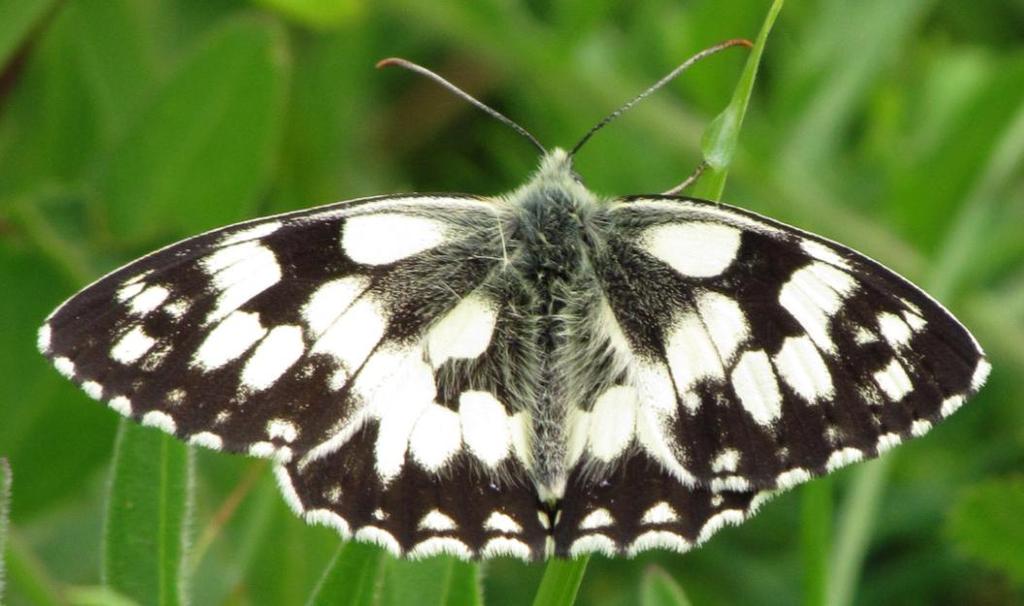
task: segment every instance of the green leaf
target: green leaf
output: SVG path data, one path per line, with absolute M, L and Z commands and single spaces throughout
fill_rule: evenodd
M 392 560 L 387 569 L 384 590 L 381 599 L 382 606 L 399 606 L 412 603 L 429 606 L 475 606 L 482 603 L 479 581 L 478 568 L 475 564 L 462 561 L 449 556 L 440 556 L 418 561 Z
M 0 69 L 6 67 L 11 60 L 14 53 L 19 49 L 33 29 L 57 4 L 57 0 L 0 0 L 0 14 L 3 18 L 0 22 Z
M 534 606 L 568 606 L 574 603 L 589 561 L 589 556 L 584 556 L 579 558 L 568 560 L 558 558 L 552 559 L 548 562 L 539 587 L 533 602 Z
M 385 553 L 377 546 L 349 540 L 340 546 L 337 553 L 324 572 L 323 576 L 307 602 L 309 606 L 329 605 L 336 606 L 371 606 L 377 603 L 382 579 L 382 562 Z
M 254 0 L 259 4 L 278 11 L 284 15 L 302 24 L 318 28 L 329 28 L 338 26 L 350 21 L 364 10 L 363 0 Z
M 770 7 L 729 104 L 712 122 L 705 133 L 702 144 L 702 151 L 708 168 L 695 188 L 695 196 L 713 200 L 720 199 L 724 190 L 729 166 L 735 153 L 740 131 L 753 89 L 758 69 L 768 36 L 783 5 L 785 0 L 775 0 Z
M 833 499 L 831 478 L 820 478 L 801 487 L 801 507 L 800 534 L 805 606 L 823 606 L 827 604 L 828 573 L 828 561 L 831 538 Z
M 948 520 L 948 533 L 954 543 L 961 551 L 995 569 L 1003 572 L 1019 583 L 1024 583 L 1024 519 L 1021 515 L 1024 510 L 1024 478 L 1016 477 L 1011 479 L 997 479 L 978 484 L 968 489 L 954 504 Z
M 108 587 L 96 586 L 89 586 L 85 587 L 76 587 L 70 588 L 67 592 L 67 602 L 73 606 L 136 606 L 140 603 L 128 598 Z
M 181 575 L 186 547 L 193 487 L 192 455 L 188 447 L 173 436 L 123 420 L 121 425 L 116 446 L 108 499 L 103 541 L 102 581 L 119 593 L 143 603 L 169 606 L 185 603 L 185 579 Z
M 691 604 L 681 586 L 663 569 L 657 566 L 652 566 L 645 571 L 641 586 L 640 606 L 687 606 Z
M 109 214 L 110 228 L 115 235 L 135 239 L 160 233 L 181 235 L 236 221 L 253 213 L 259 196 L 266 189 L 281 129 L 288 61 L 282 31 L 267 22 L 245 19 L 231 21 L 209 35 L 140 115 L 121 143 L 110 153 L 97 186 Z
M 0 238 L 0 282 L 5 292 L 32 294 L 28 296 L 2 296 L 0 302 L 0 377 L 18 377 L 6 382 L 0 422 L 0 453 L 9 458 L 12 467 L 32 481 L 20 483 L 14 516 L 21 522 L 28 522 L 48 508 L 83 491 L 97 470 L 108 463 L 116 424 L 112 414 L 86 397 L 81 391 L 54 371 L 53 367 L 36 350 L 36 331 L 42 320 L 74 287 L 48 259 L 31 248 L 19 245 L 13 238 Z M 30 209 L 37 208 L 34 202 L 24 205 Z M 14 222 L 19 231 L 25 224 Z
M 8 528 L 9 524 L 12 477 L 10 466 L 7 458 L 0 458 L 0 603 L 4 602 L 4 594 L 6 574 L 6 569 L 5 565 Z

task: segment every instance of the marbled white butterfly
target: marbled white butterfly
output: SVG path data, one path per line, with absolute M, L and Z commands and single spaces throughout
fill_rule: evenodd
M 119 413 L 204 447 L 275 459 L 279 485 L 289 505 L 306 520 L 410 558 L 446 552 L 466 559 L 510 555 L 529 560 L 594 552 L 631 555 L 654 547 L 687 551 L 723 527 L 747 519 L 769 495 L 856 461 L 877 456 L 949 415 L 982 386 L 990 369 L 976 340 L 943 307 L 902 277 L 844 246 L 764 217 L 718 203 L 665 194 L 605 199 L 587 190 L 572 170 L 572 156 L 593 131 L 570 152 L 545 152 L 535 176 L 520 189 L 499 197 L 418 194 L 360 199 L 241 223 L 184 240 L 113 271 L 60 306 L 40 328 L 38 346 L 60 372 Z M 459 93 L 508 124 L 508 118 Z

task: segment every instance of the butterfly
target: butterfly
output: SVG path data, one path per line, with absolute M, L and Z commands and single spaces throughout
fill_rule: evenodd
M 976 340 L 946 309 L 908 281 L 849 247 L 729 205 L 672 194 L 605 198 L 588 191 L 572 168 L 573 151 L 544 151 L 538 170 L 523 187 L 499 197 L 409 194 L 365 198 L 238 223 L 178 242 L 119 268 L 78 293 L 51 314 L 39 331 L 38 346 L 62 374 L 118 413 L 206 448 L 273 459 L 279 486 L 290 507 L 307 521 L 412 558 L 444 553 L 472 560 L 507 555 L 529 560 L 586 554 L 632 555 L 655 547 L 687 552 L 726 525 L 740 523 L 776 493 L 849 464 L 877 456 L 948 417 L 982 386 L 991 368 Z

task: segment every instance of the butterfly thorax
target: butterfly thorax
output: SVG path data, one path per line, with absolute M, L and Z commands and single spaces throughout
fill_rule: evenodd
M 516 219 L 509 240 L 513 254 L 510 269 L 522 289 L 530 295 L 526 317 L 530 342 L 521 344 L 539 353 L 532 377 L 523 377 L 527 401 L 517 403 L 531 412 L 532 438 L 531 442 L 532 478 L 543 501 L 555 501 L 561 497 L 569 471 L 567 417 L 578 394 L 574 388 L 579 379 L 567 375 L 576 369 L 574 344 L 578 324 L 583 321 L 580 294 L 590 293 L 596 281 L 594 256 L 600 248 L 600 206 L 596 198 L 580 184 L 571 171 L 571 165 L 564 151 L 556 150 L 545 158 L 535 179 L 508 198 L 515 210 Z

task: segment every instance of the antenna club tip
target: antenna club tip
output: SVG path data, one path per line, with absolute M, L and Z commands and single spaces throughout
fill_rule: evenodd
M 375 65 L 375 69 L 381 69 L 387 67 L 404 63 L 404 60 L 396 57 L 390 57 L 379 60 Z
M 730 46 L 742 46 L 748 48 L 753 48 L 754 44 L 749 39 L 740 38 L 736 39 L 729 40 L 726 44 Z

